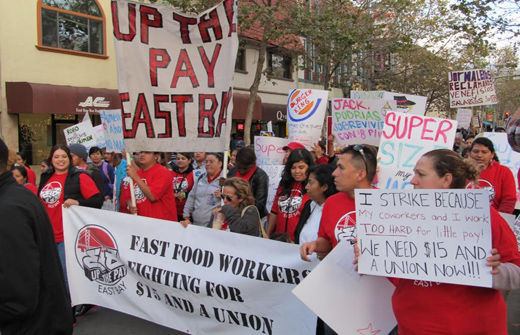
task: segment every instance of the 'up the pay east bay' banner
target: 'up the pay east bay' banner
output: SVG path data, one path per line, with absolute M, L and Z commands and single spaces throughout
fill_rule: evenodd
M 379 171 L 378 174 L 378 187 L 385 189 L 397 189 L 412 188 L 410 181 L 413 177 L 413 169 L 416 163 L 421 157 L 425 153 L 435 149 L 451 149 L 453 145 L 457 126 L 457 121 L 451 120 L 403 113 L 399 112 L 389 111 L 386 115 L 385 122 L 377 155 Z
M 120 0 L 112 2 L 112 11 L 118 75 L 118 83 L 122 108 L 123 135 L 129 151 L 145 150 L 160 151 L 224 151 L 227 147 L 231 127 L 232 95 L 232 81 L 236 56 L 238 48 L 237 25 L 237 6 L 235 0 L 227 0 L 197 16 L 191 16 L 176 12 L 169 8 L 147 4 Z
M 490 105 L 497 104 L 498 100 L 496 94 L 493 79 L 489 70 L 476 69 L 474 70 L 470 70 L 450 72 L 449 75 L 449 83 L 450 105 L 451 108 L 467 107 L 485 105 Z
M 291 292 L 317 264 L 304 262 L 300 259 L 298 246 L 265 239 L 195 226 L 183 227 L 178 223 L 76 206 L 63 210 L 67 268 L 72 304 L 95 304 L 126 313 L 191 334 L 224 334 L 228 335 L 259 334 L 314 334 L 316 325 L 316 316 L 295 297 Z

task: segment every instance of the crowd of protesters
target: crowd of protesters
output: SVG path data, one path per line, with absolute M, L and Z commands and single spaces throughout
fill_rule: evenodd
M 9 160 L 5 145 L 0 146 L 0 198 L 18 183 L 31 192 L 16 190 L 24 198 L 39 199 L 44 212 L 38 208 L 38 214 L 51 224 L 53 235 L 54 251 L 45 251 L 51 258 L 48 262 L 61 265 L 62 272 L 41 281 L 50 280 L 55 284 L 65 277 L 63 294 L 67 291 L 62 208 L 77 205 L 111 210 L 176 222 L 186 227 L 194 225 L 300 244 L 301 259 L 308 261 L 315 257 L 322 259 L 342 240 L 356 246 L 354 190 L 373 188 L 377 170 L 377 148 L 366 145 L 351 145 L 337 152 L 325 147 L 325 141 L 321 141 L 308 150 L 301 143 L 291 142 L 285 148 L 284 167 L 271 209 L 267 207 L 269 177 L 256 163 L 255 151 L 247 146 L 233 149 L 227 168 L 222 153 L 202 152 L 178 152 L 170 156 L 155 152 L 143 151 L 132 154 L 133 159 L 127 162 L 125 154 L 105 152 L 99 147 L 86 148 L 80 144 L 53 146 L 48 159 L 41 162 L 41 176 L 37 187 L 35 174 L 27 164 L 23 153 L 17 153 L 14 159 Z M 413 334 L 418 329 L 424 329 L 424 334 L 435 333 L 471 334 L 478 330 L 486 334 L 506 334 L 505 303 L 498 289 L 520 288 L 520 256 L 514 234 L 497 212 L 513 213 L 516 201 L 515 179 L 510 170 L 500 164 L 492 142 L 484 137 L 457 139 L 453 150 L 438 150 L 425 154 L 417 163 L 411 183 L 416 188 L 489 188 L 494 250 L 487 260 L 496 280 L 492 289 L 446 284 L 419 287 L 409 280 L 391 280 L 397 286 L 393 298 L 394 312 L 397 318 L 400 334 Z M 17 321 L 16 310 L 0 317 L 0 330 L 30 327 Z M 333 330 L 319 320 L 316 334 L 334 334 Z M 77 317 L 89 310 L 90 304 L 73 308 L 72 317 Z M 48 241 L 42 241 L 38 248 L 48 248 Z M 4 315 L 5 305 L 0 301 L 0 315 Z M 55 324 L 59 328 L 66 320 Z M 132 203 L 132 188 L 135 199 Z M 66 296 L 59 301 L 68 301 Z

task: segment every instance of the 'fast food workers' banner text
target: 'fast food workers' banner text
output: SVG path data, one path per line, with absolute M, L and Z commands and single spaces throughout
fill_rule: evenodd
M 227 147 L 231 127 L 232 95 L 232 81 L 236 56 L 238 48 L 237 27 L 237 8 L 235 0 L 227 0 L 197 16 L 191 16 L 176 12 L 169 8 L 147 4 L 119 0 L 112 2 L 112 9 L 119 89 L 121 99 L 123 132 L 129 151 L 149 150 L 154 151 L 224 151 Z
M 267 334 L 313 334 L 316 326 L 316 316 L 291 293 L 316 264 L 304 262 L 300 259 L 298 246 L 265 239 L 195 226 L 183 227 L 178 223 L 76 206 L 63 210 L 67 268 L 72 304 L 94 304 L 121 311 L 169 327 L 191 334 Z

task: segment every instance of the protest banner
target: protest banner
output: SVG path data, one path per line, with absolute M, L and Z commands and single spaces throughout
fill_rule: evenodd
M 101 123 L 100 125 L 93 127 L 94 131 L 96 146 L 100 148 L 104 148 L 106 147 L 106 143 L 105 138 L 103 125 Z
M 216 152 L 228 150 L 233 107 L 232 94 L 232 82 L 238 46 L 237 28 L 237 3 L 233 0 L 225 0 L 218 5 L 196 16 L 185 15 L 167 7 L 119 0 L 112 2 L 112 11 L 119 89 L 122 108 L 122 130 L 129 151 L 147 150 L 168 152 L 177 151 L 195 151 Z
M 477 69 L 469 70 L 450 72 L 449 77 L 450 108 L 469 107 L 473 106 L 490 105 L 497 104 L 498 100 L 496 94 L 492 76 L 489 70 Z
M 382 91 L 357 91 L 355 90 L 350 92 L 350 98 L 359 100 L 368 99 L 382 99 L 384 100 L 382 109 L 383 115 L 389 110 L 420 115 L 425 115 L 426 107 L 427 97 L 409 94 L 392 92 Z
M 68 127 L 63 130 L 65 137 L 65 139 L 68 146 L 74 143 L 84 145 L 88 150 L 89 148 L 97 145 L 97 139 L 95 130 L 88 118 L 88 121 L 79 123 L 75 125 Z
M 422 155 L 429 151 L 442 148 L 451 149 L 453 145 L 457 126 L 457 122 L 452 120 L 436 118 L 390 111 L 386 113 L 385 123 L 377 156 L 379 169 L 378 176 L 378 187 L 386 189 L 398 189 L 411 188 L 410 180 L 413 178 L 413 168 Z
M 103 127 L 106 145 L 106 151 L 111 152 L 121 153 L 124 148 L 125 150 L 125 145 L 123 136 L 122 125 L 121 110 L 101 110 L 100 113 L 101 120 Z
M 254 136 L 254 148 L 257 159 L 257 165 L 282 165 L 285 154 L 283 147 L 289 143 L 289 139 L 276 137 L 264 136 Z
M 329 326 L 339 334 L 389 334 L 397 323 L 393 313 L 391 299 L 395 288 L 387 279 L 375 276 L 360 276 L 353 265 L 354 253 L 352 245 L 348 243 L 339 243 L 327 256 L 292 292 L 301 300 Z M 355 308 L 348 307 L 355 303 Z
M 290 292 L 317 264 L 300 261 L 298 246 L 255 237 L 191 225 L 185 228 L 179 223 L 77 206 L 63 209 L 67 270 L 72 304 L 94 304 L 116 310 L 191 334 L 266 334 L 311 334 L 316 330 L 316 316 Z
M 289 142 L 297 142 L 303 144 L 307 149 L 311 149 L 312 146 L 319 141 L 321 137 L 325 114 L 328 102 L 328 91 L 309 89 L 294 89 L 288 94 L 287 109 L 287 121 Z
M 279 183 L 281 179 L 282 173 L 284 169 L 284 165 L 260 165 L 259 167 L 265 171 L 269 178 L 268 192 L 268 196 L 266 204 L 266 209 L 270 212 L 276 193 Z
M 332 110 L 332 132 L 334 136 L 335 145 L 340 148 L 353 144 L 368 144 L 377 146 L 379 143 L 384 124 L 384 116 L 382 113 L 383 99 L 333 99 L 331 104 Z
M 459 108 L 457 110 L 457 123 L 459 128 L 469 129 L 470 128 L 473 115 L 473 113 L 471 109 L 467 109 Z
M 475 190 L 453 189 L 427 190 L 423 189 L 390 191 L 379 189 L 356 190 L 356 222 L 360 248 L 359 273 L 382 276 L 486 287 L 492 287 L 492 276 L 485 262 L 492 248 L 489 196 L 488 190 L 479 189 Z

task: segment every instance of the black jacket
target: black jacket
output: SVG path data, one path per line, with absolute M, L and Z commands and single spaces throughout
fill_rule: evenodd
M 79 177 L 81 173 L 86 173 L 90 176 L 86 170 L 82 170 L 74 167 L 71 167 L 68 172 L 65 182 L 64 189 L 64 200 L 69 199 L 73 199 L 78 201 L 80 206 L 90 207 L 95 208 L 101 208 L 103 204 L 104 200 L 102 192 L 97 193 L 89 198 L 88 199 L 84 199 L 81 193 L 80 183 L 80 179 Z M 54 169 L 51 167 L 42 173 L 39 186 L 38 195 L 42 189 L 54 173 Z
M 261 218 L 267 215 L 266 205 L 268 194 L 269 178 L 265 171 L 258 167 L 252 176 L 249 181 L 255 201 L 255 205 L 259 212 Z M 237 172 L 237 168 L 235 167 L 228 172 L 228 177 L 235 177 Z
M 47 213 L 38 199 L 30 190 L 16 183 L 10 171 L 0 174 L 0 212 L 2 216 L 0 223 L 0 277 L 0 331 L 2 335 L 19 334 L 72 334 L 72 320 L 71 303 L 68 296 L 54 238 L 54 234 Z

